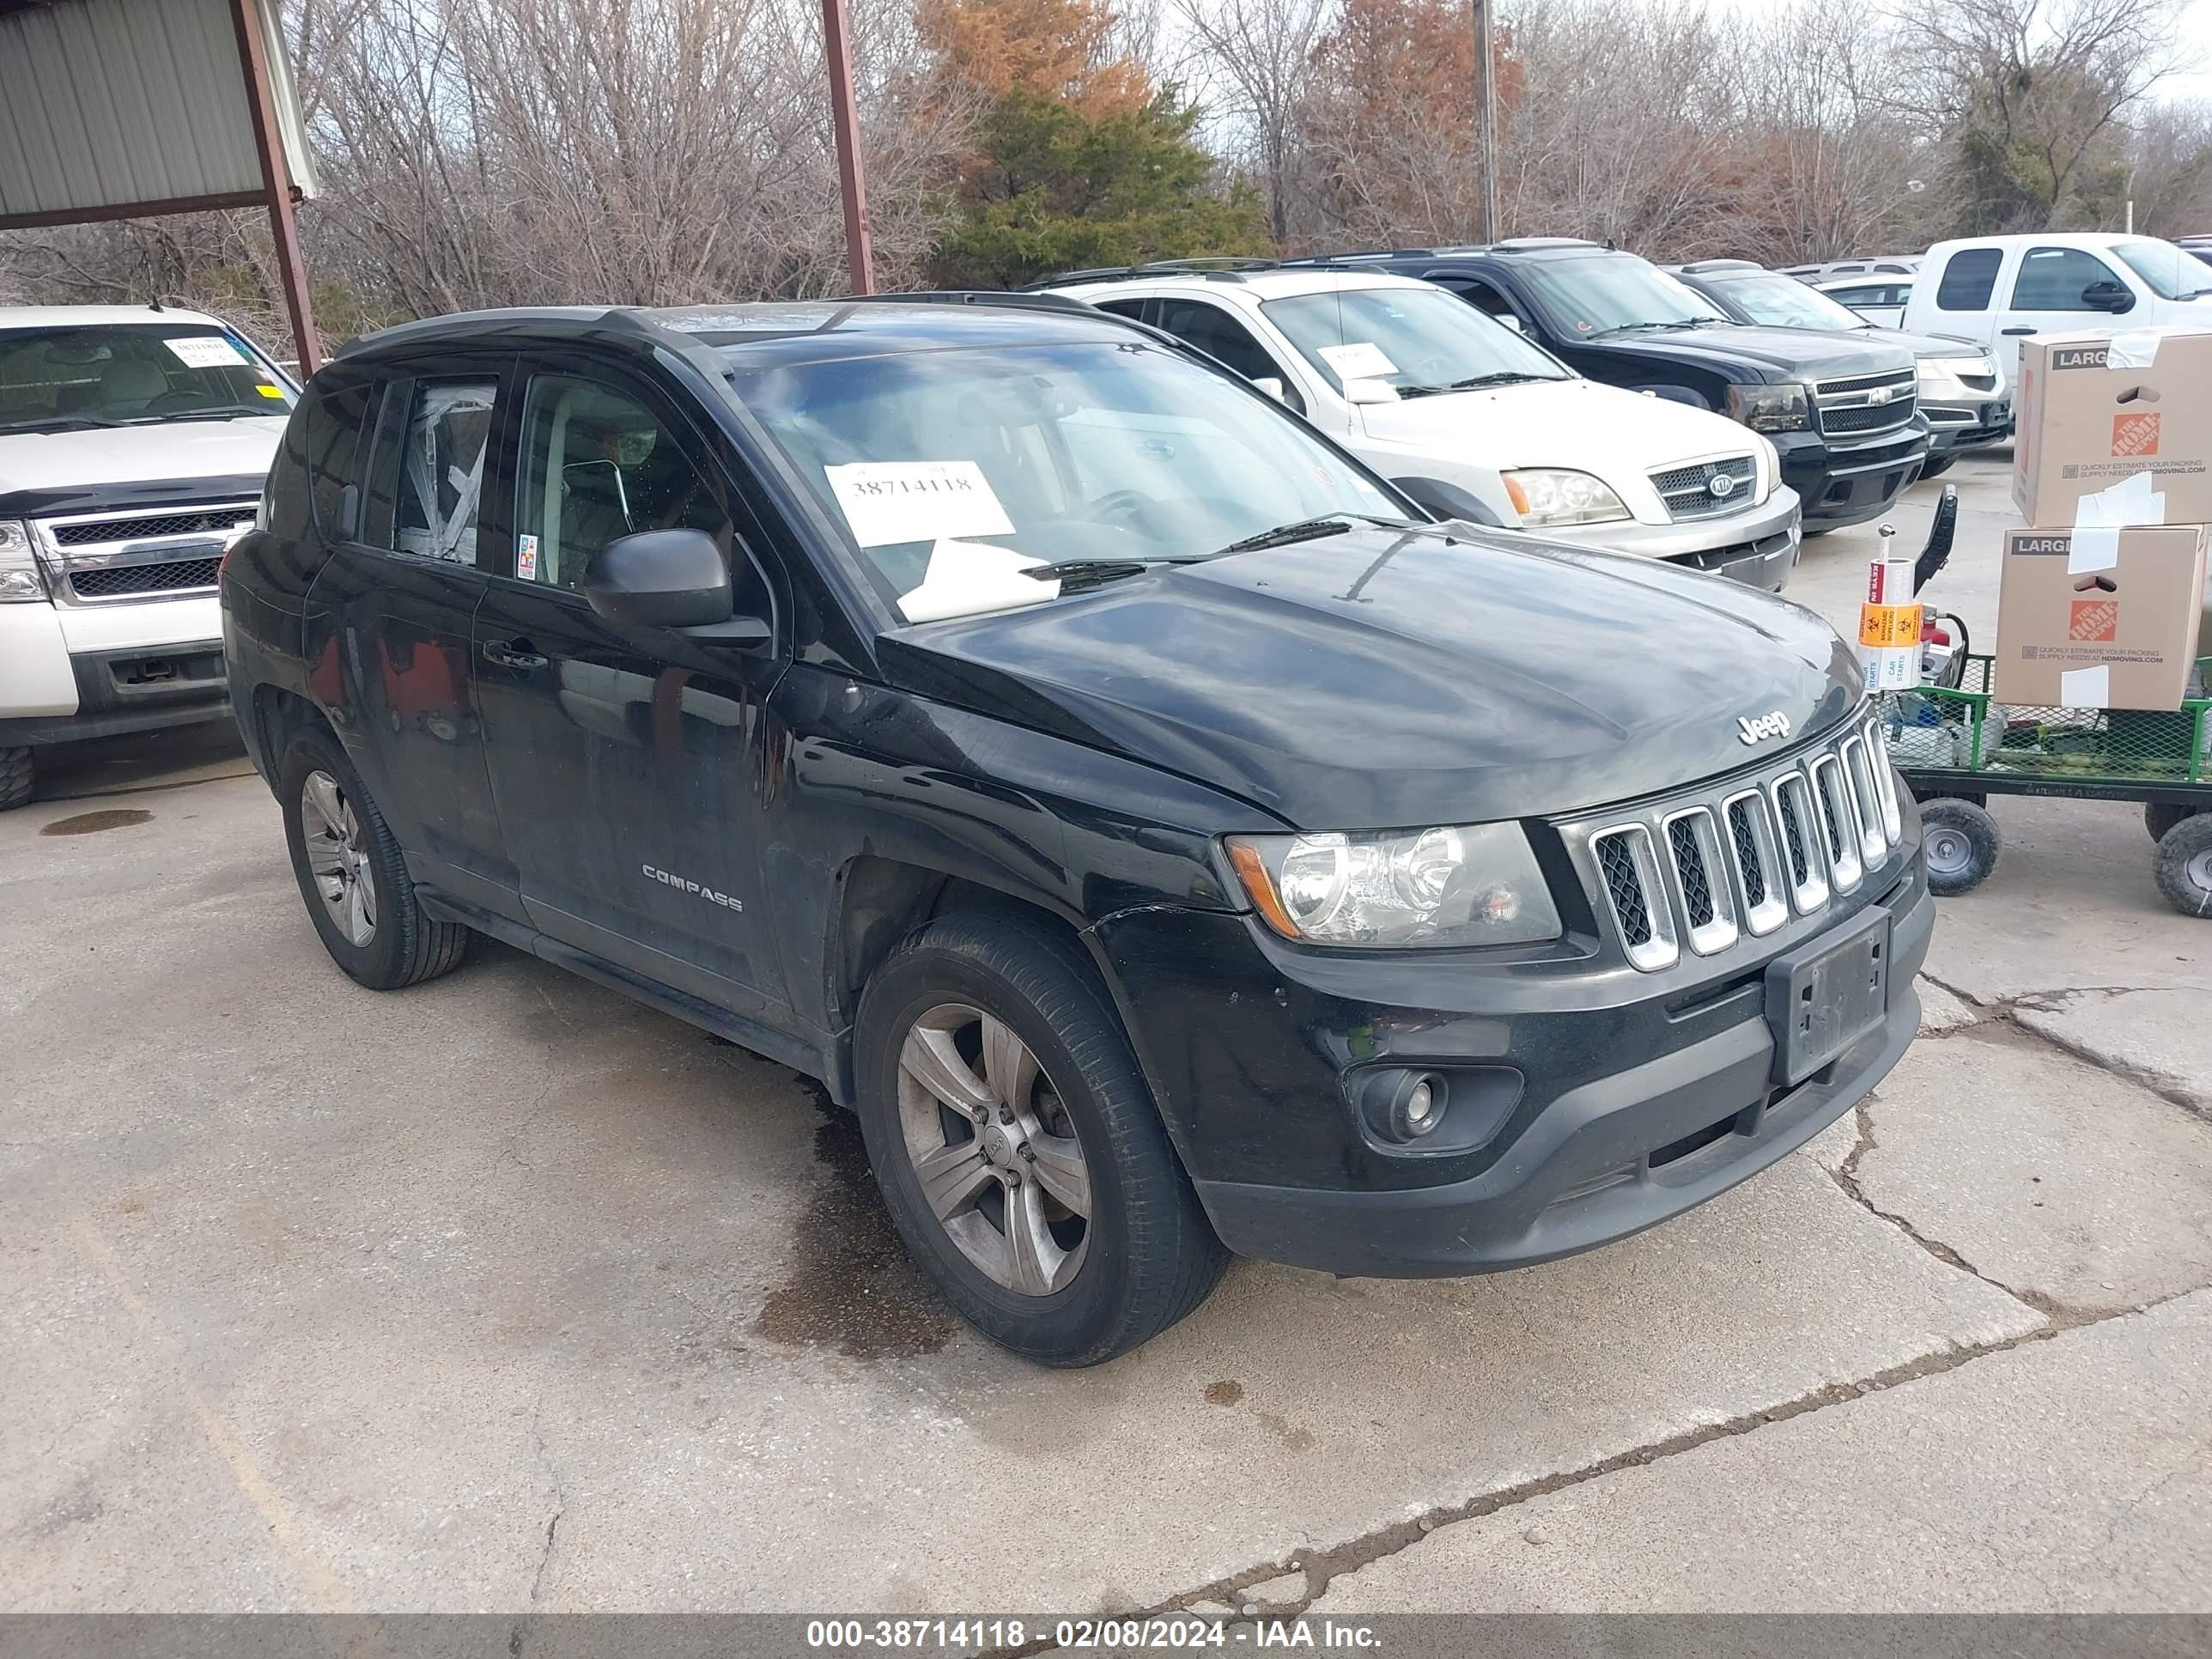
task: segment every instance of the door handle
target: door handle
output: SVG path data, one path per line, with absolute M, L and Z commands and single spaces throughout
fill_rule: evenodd
M 501 666 L 521 671 L 532 671 L 546 667 L 549 658 L 535 652 L 526 638 L 509 641 L 492 640 L 484 641 L 481 647 L 482 653 L 487 660 Z
M 2004 328 L 2002 331 L 2004 336 L 2028 336 L 2035 334 L 2038 331 L 2035 327 L 2029 325 L 2021 325 Z

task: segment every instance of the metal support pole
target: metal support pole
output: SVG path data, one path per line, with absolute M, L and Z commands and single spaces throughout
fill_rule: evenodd
M 1480 239 L 1484 244 L 1496 240 L 1498 229 L 1497 155 L 1490 0 L 1472 0 L 1479 163 L 1481 174 Z
M 284 155 L 255 0 L 233 0 L 231 5 L 252 130 L 260 161 L 280 283 L 291 324 L 301 379 L 312 374 L 319 365 L 320 354 L 293 207 L 293 187 Z
M 876 292 L 866 208 L 863 164 L 860 155 L 846 0 L 822 0 L 823 34 L 846 231 L 849 279 L 854 294 L 868 295 Z

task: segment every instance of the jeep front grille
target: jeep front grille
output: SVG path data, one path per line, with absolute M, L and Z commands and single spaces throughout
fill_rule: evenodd
M 1756 466 L 1752 456 L 1741 456 L 1657 471 L 1648 475 L 1672 520 L 1717 516 L 1750 503 L 1756 492 Z M 1729 480 L 1716 492 L 1715 479 Z
M 1729 790 L 1665 801 L 1631 817 L 1605 822 L 1586 839 L 1598 889 L 1631 964 L 1654 972 L 1679 962 L 1684 943 L 1697 957 L 1719 956 L 1745 938 L 1772 934 L 1792 916 L 1816 916 L 1837 896 L 1853 892 L 1888 860 L 1903 838 L 1903 815 L 1877 721 L 1869 719 L 1777 762 L 1767 773 Z

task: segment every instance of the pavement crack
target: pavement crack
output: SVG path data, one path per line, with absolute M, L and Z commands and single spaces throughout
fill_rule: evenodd
M 2170 1077 L 2148 1067 L 2140 1066 L 2021 1018 L 2022 1012 L 2057 1015 L 2079 1000 L 2201 989 L 2185 985 L 2106 985 L 2030 990 L 1999 999 L 1981 999 L 1923 970 L 1919 976 L 1958 999 L 1977 1015 L 1972 1022 L 1923 1041 L 1970 1035 L 1985 1036 L 1991 1026 L 2011 1030 L 2153 1095 L 2201 1119 L 2212 1121 L 2212 1100 L 2177 1085 Z
M 545 1524 L 542 1550 L 532 1578 L 527 1604 L 528 1615 L 534 1616 L 540 1604 L 544 1582 L 557 1547 L 557 1533 L 567 1507 L 566 1487 L 551 1457 L 543 1429 L 543 1392 L 532 1407 L 532 1431 L 537 1455 L 552 1490 L 552 1509 Z M 510 1653 L 518 1653 L 524 1626 L 519 1626 L 510 1642 Z
M 2016 1289 L 1981 1271 L 1953 1246 L 1924 1233 L 1906 1216 L 1881 1208 L 1864 1191 L 1856 1175 L 1860 1162 L 1877 1144 L 1871 1107 L 1872 1096 L 1860 1099 L 1854 1109 L 1858 1137 L 1841 1164 L 1829 1172 L 1832 1179 L 1847 1197 L 1875 1217 L 1898 1229 L 1909 1240 L 1936 1260 L 1972 1276 L 2056 1323 L 2069 1326 L 2075 1322 L 2075 1313 L 2039 1293 Z
M 1484 1517 L 1620 1471 L 1658 1463 L 1716 1441 L 1743 1437 L 1775 1424 L 1852 1401 L 1877 1392 L 1953 1371 L 1986 1358 L 2053 1339 L 2068 1331 L 2146 1314 L 2180 1297 L 2196 1293 L 2194 1288 L 2176 1291 L 2124 1309 L 2085 1313 L 2008 1337 L 1967 1345 L 1954 1345 L 1851 1382 L 1824 1385 L 1790 1400 L 1632 1448 L 1578 1468 L 1514 1484 L 1455 1504 L 1441 1505 L 1326 1549 L 1303 1548 L 1203 1584 L 1146 1607 L 1131 1609 L 1115 1617 L 1142 1619 L 1186 1614 L 1202 1603 L 1209 1613 L 1224 1605 L 1243 1613 L 1248 1591 L 1287 1577 L 1304 1575 L 1306 1591 L 1293 1601 L 1269 1594 L 1259 1614 L 1269 1620 L 1304 1615 L 1334 1581 L 1407 1549 L 1445 1528 Z M 1048 1638 L 984 1652 L 978 1659 L 1015 1659 L 1051 1649 Z

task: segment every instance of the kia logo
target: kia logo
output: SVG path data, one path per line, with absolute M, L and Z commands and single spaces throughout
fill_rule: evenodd
M 1790 724 L 1784 712 L 1776 710 L 1758 717 L 1739 717 L 1739 738 L 1744 744 L 1751 745 L 1772 738 L 1787 738 L 1790 732 Z
M 1731 473 L 1721 472 L 1714 475 L 1708 482 L 1706 487 L 1708 493 L 1717 500 L 1724 500 L 1734 493 L 1738 484 L 1738 480 Z

